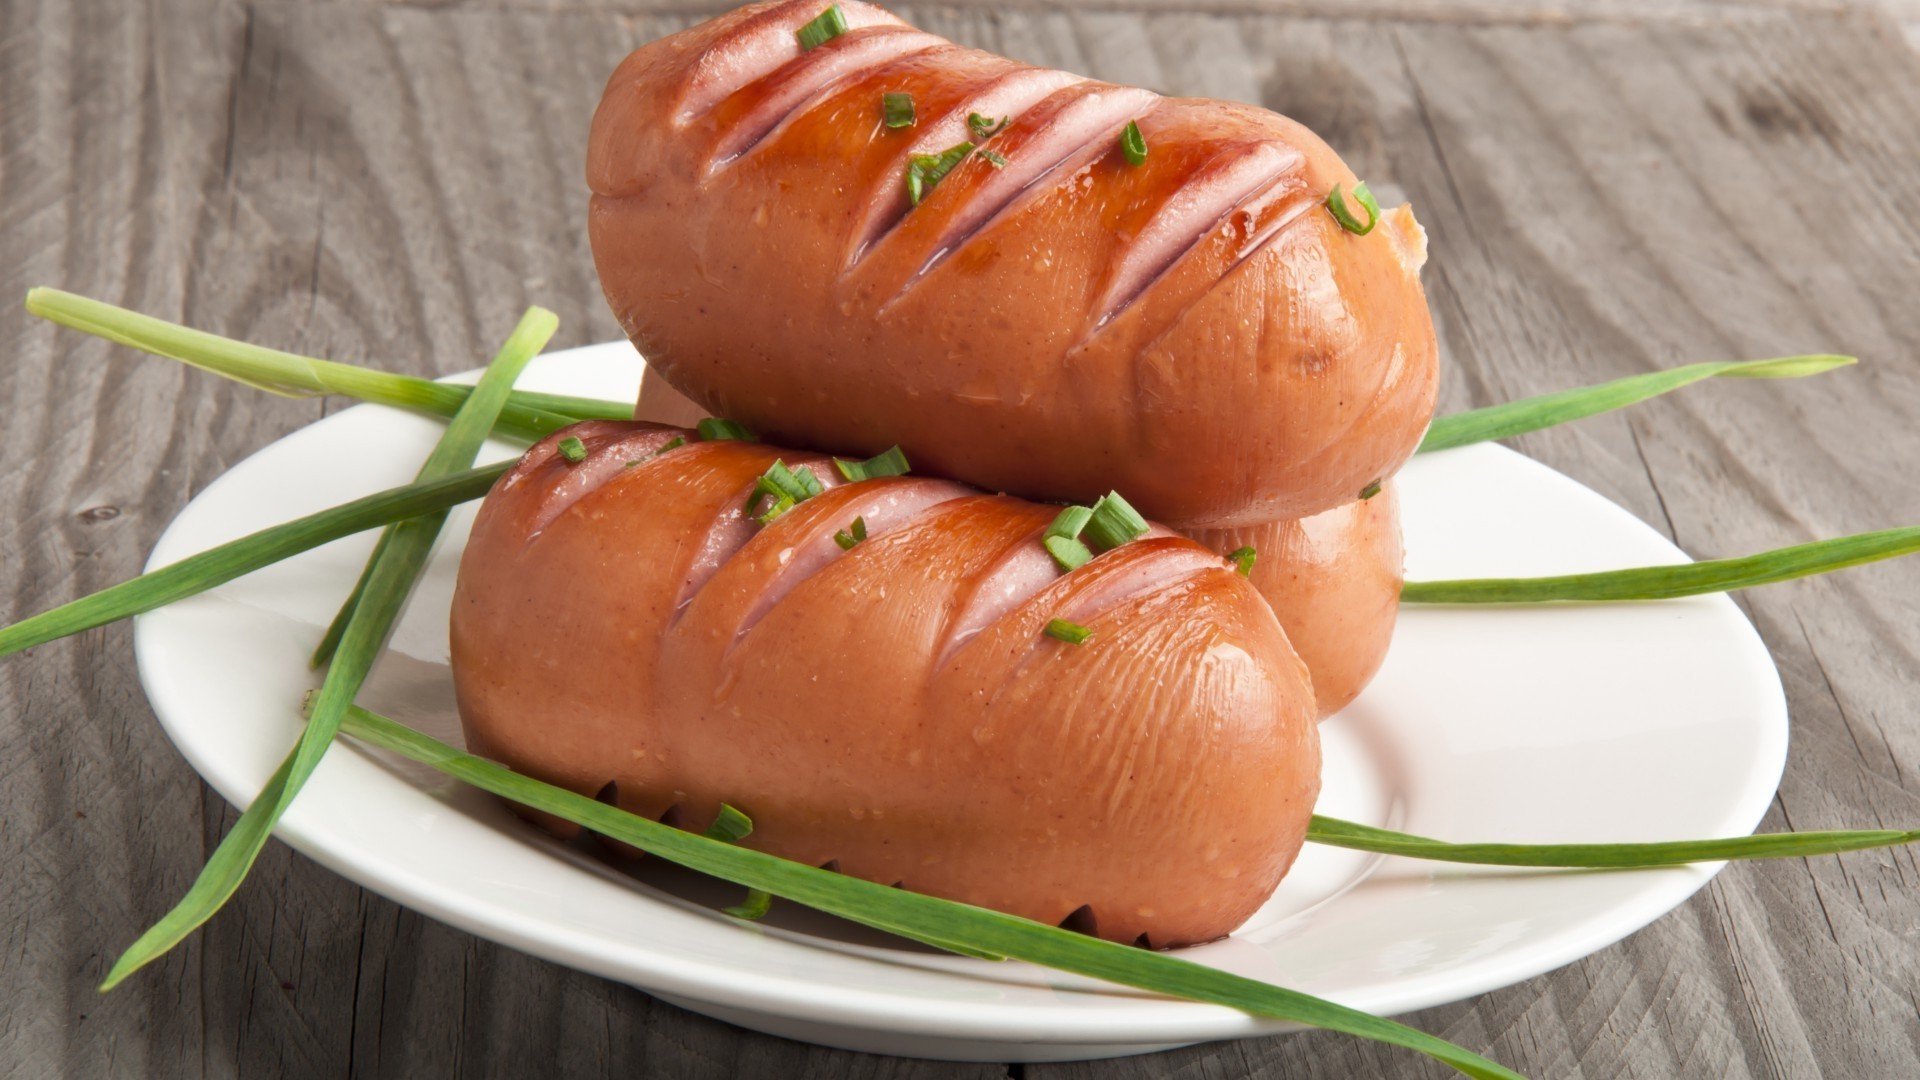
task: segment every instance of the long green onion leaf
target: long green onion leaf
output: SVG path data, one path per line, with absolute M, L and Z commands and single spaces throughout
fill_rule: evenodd
M 266 566 L 349 535 L 412 517 L 438 512 L 485 495 L 495 481 L 516 463 L 503 462 L 424 484 L 411 484 L 382 491 L 293 521 L 263 529 L 0 629 L 0 657 L 155 609 L 202 592 Z
M 1435 420 L 1418 450 L 1423 453 L 1513 436 L 1612 411 L 1712 377 L 1772 378 L 1802 378 L 1856 363 L 1855 357 L 1829 354 L 1810 354 L 1762 360 L 1698 363 L 1524 399 L 1442 417 Z
M 1718 861 L 1800 857 L 1897 846 L 1920 841 L 1920 830 L 1837 830 L 1781 833 L 1708 840 L 1641 843 L 1537 844 L 1451 843 L 1314 815 L 1306 837 L 1312 843 L 1427 860 L 1475 864 L 1559 868 L 1646 868 Z
M 25 307 L 30 313 L 53 322 L 162 357 L 176 360 L 261 390 L 292 397 L 334 394 L 450 418 L 474 390 L 468 386 L 442 383 L 264 348 L 192 329 L 56 289 L 42 287 L 29 290 Z M 496 427 L 501 435 L 531 442 L 581 419 L 632 420 L 633 403 L 516 391 L 511 394 Z
M 100 989 L 108 990 L 176 945 L 223 906 L 244 879 L 276 823 L 312 773 L 331 742 L 344 715 L 382 648 L 437 538 L 446 515 L 443 511 L 403 522 L 392 534 L 345 629 L 337 654 L 312 702 L 311 714 L 296 746 L 282 767 L 218 847 L 185 897 L 126 951 L 112 967 Z M 558 323 L 554 314 L 533 307 L 524 316 L 428 458 L 422 473 L 442 473 L 459 464 L 469 465 L 504 407 L 514 380 L 551 337 Z
M 1546 577 L 1473 579 L 1405 583 L 1402 600 L 1409 603 L 1454 604 L 1526 603 L 1554 601 L 1629 601 L 1663 599 L 1730 591 L 1816 575 L 1920 551 L 1920 528 L 1911 526 L 1811 542 L 1740 557 L 1688 563 Z
M 1415 1050 L 1482 1080 L 1518 1080 L 1519 1074 L 1455 1045 L 1406 1026 L 1307 995 L 1204 966 L 1174 956 L 1111 942 L 1022 918 L 814 868 L 663 825 L 517 773 L 454 748 L 356 706 L 348 709 L 342 728 L 347 734 L 435 769 L 475 787 L 572 822 L 675 863 L 856 922 L 942 948 L 961 946 L 1166 995 L 1228 1006 L 1254 1014 L 1334 1030 Z

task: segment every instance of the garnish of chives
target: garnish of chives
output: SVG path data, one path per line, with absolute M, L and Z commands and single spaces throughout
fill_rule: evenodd
M 1378 203 L 1365 182 L 1356 182 L 1352 188 L 1353 196 L 1368 213 L 1368 217 L 1364 225 L 1355 217 L 1348 207 L 1346 200 L 1337 184 L 1329 192 L 1325 204 L 1344 229 L 1356 235 L 1365 236 L 1376 226 L 1380 211 Z
M 1145 519 L 1116 492 L 1111 492 L 1093 505 L 1082 534 L 1091 547 L 1100 550 L 1107 550 L 1121 546 L 1143 535 L 1148 529 Z
M 1234 564 L 1238 573 L 1245 578 L 1250 576 L 1257 562 L 1258 553 L 1256 549 L 1251 546 L 1242 546 L 1227 554 L 1226 558 Z
M 905 475 L 910 472 L 910 464 L 900 447 L 896 444 L 880 454 L 861 462 L 834 459 L 835 467 L 848 482 L 856 482 L 873 478 Z
M 348 713 L 343 730 L 357 739 L 436 769 L 466 784 L 571 822 L 676 864 L 939 948 L 962 947 L 968 951 L 1003 956 L 1174 997 L 1205 1002 L 1385 1042 L 1423 1053 L 1479 1080 L 1521 1080 L 1519 1074 L 1457 1046 L 1404 1025 L 1302 993 L 1194 963 L 1171 954 L 1148 951 L 967 904 L 953 902 L 806 865 L 683 831 L 541 782 L 469 754 L 355 706 Z
M 841 8 L 836 4 L 829 7 L 796 31 L 796 39 L 803 52 L 809 51 L 847 32 L 849 28 Z
M 1062 508 L 1042 535 L 1046 537 L 1060 537 L 1077 539 L 1085 528 L 1093 514 L 1093 509 L 1085 506 L 1073 505 Z
M 1120 144 L 1126 159 L 1130 166 L 1138 167 L 1146 162 L 1148 155 L 1148 148 L 1136 120 L 1130 120 L 1123 130 L 1120 139 Z
M 346 536 L 414 517 L 436 513 L 483 496 L 516 462 L 504 462 L 430 481 L 393 488 L 239 538 L 0 629 L 0 657 L 155 609 L 202 592 L 263 567 Z
M 656 450 L 653 456 L 657 456 L 685 445 L 686 441 L 683 437 L 676 436 Z
M 708 839 L 733 844 L 751 834 L 753 826 L 749 816 L 724 802 L 716 819 L 702 835 Z M 769 912 L 772 901 L 771 895 L 759 889 L 749 889 L 745 902 L 739 905 L 722 909 L 727 915 L 749 921 L 759 921 Z
M 701 834 L 708 838 L 728 843 L 736 843 L 751 834 L 753 826 L 750 816 L 730 805 L 723 802 L 714 822 Z
M 1382 481 L 1377 480 L 1370 483 L 1360 492 L 1358 497 L 1360 501 L 1366 501 L 1379 494 L 1382 489 Z
M 1063 569 L 1069 572 L 1091 560 L 1094 552 L 1079 538 L 1093 514 L 1092 508 L 1077 505 L 1064 507 L 1043 533 L 1042 544 Z
M 754 520 L 763 526 L 768 525 L 783 515 L 795 505 L 797 501 L 789 495 L 782 493 L 776 496 L 762 513 L 754 516 Z
M 244 880 L 272 830 L 319 763 L 384 644 L 430 554 L 446 517 L 445 511 L 401 523 L 368 574 L 362 598 L 349 619 L 336 656 L 326 674 L 296 746 L 219 845 L 182 901 L 127 949 L 109 970 L 101 990 L 110 989 L 172 948 L 219 910 Z M 469 464 L 498 419 L 514 380 L 551 337 L 558 323 L 553 313 L 534 307 L 526 313 L 420 470 L 429 475 L 444 473 L 457 463 Z
M 1596 602 L 1655 600 L 1731 591 L 1825 573 L 1867 563 L 1920 552 L 1920 527 L 1905 527 L 1812 542 L 1739 557 L 1688 563 L 1546 577 L 1407 582 L 1402 592 L 1402 602 L 1472 604 L 1565 601 Z
M 990 149 L 983 148 L 978 151 L 978 155 L 985 159 L 995 169 L 1004 168 L 1008 161 L 1004 156 Z
M 1042 538 L 1042 544 L 1064 571 L 1071 571 L 1085 564 L 1093 558 L 1093 552 L 1084 541 L 1077 538 L 1054 536 L 1050 536 Z
M 935 155 L 921 154 L 912 155 L 907 170 L 906 181 L 911 205 L 917 206 L 952 169 L 963 161 L 976 147 L 971 141 L 959 143 Z
M 885 92 L 882 97 L 882 109 L 885 126 L 890 129 L 912 127 L 916 122 L 915 106 L 911 94 L 902 92 Z
M 1064 619 L 1055 618 L 1049 621 L 1044 630 L 1046 636 L 1074 645 L 1082 644 L 1093 636 L 1092 630 L 1084 626 Z
M 743 425 L 728 419 L 709 417 L 700 420 L 696 426 L 697 434 L 702 441 L 723 441 L 727 440 L 750 441 L 757 441 L 757 435 Z
M 199 331 L 57 289 L 38 287 L 27 292 L 27 312 L 49 321 L 164 358 L 175 360 L 257 389 L 288 397 L 338 394 L 369 402 L 450 418 L 474 390 L 471 386 L 442 383 L 274 350 Z M 633 403 L 514 391 L 495 425 L 495 433 L 530 443 L 583 419 L 632 420 Z
M 1315 815 L 1311 820 L 1306 839 L 1319 844 L 1434 861 L 1509 866 L 1628 869 L 1683 865 L 1702 862 L 1812 856 L 1903 845 L 1920 840 L 1920 830 L 1834 830 L 1754 835 L 1720 839 L 1641 843 L 1537 844 L 1451 843 Z
M 996 120 L 976 112 L 970 112 L 967 119 L 968 128 L 975 142 L 985 142 L 1005 129 L 1009 122 L 1009 117 L 1004 116 Z
M 1857 363 L 1855 357 L 1829 354 L 1810 354 L 1760 360 L 1698 363 L 1490 406 L 1435 419 L 1417 452 L 1430 452 L 1479 442 L 1510 437 L 1609 412 L 1712 377 L 1767 378 L 1804 378 Z
M 746 502 L 749 513 L 764 496 L 774 498 L 776 505 L 784 499 L 785 505 L 778 510 L 782 513 L 791 506 L 821 493 L 824 487 L 810 468 L 804 466 L 792 471 L 777 459 L 757 480 Z
M 834 539 L 843 550 L 849 550 L 867 538 L 867 528 L 863 516 L 856 516 L 849 529 L 836 532 Z
M 559 454 L 570 463 L 577 464 L 585 460 L 587 452 L 583 442 L 578 437 L 568 436 L 559 441 L 556 448 Z

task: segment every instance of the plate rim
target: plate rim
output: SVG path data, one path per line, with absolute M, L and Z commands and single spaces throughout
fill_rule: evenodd
M 912 1036 L 1023 1042 L 1158 1046 L 1295 1031 L 1300 1024 L 1247 1014 L 1230 1007 L 1127 992 L 1129 1000 L 1076 1011 L 1071 1029 L 1062 1030 L 1055 1012 L 1004 1000 L 937 1000 L 759 970 L 746 980 L 736 968 L 688 963 L 679 957 L 635 947 L 612 950 L 577 928 L 549 923 L 531 930 L 500 903 L 432 881 L 374 872 L 297 813 L 289 813 L 273 834 L 335 873 L 402 905 L 488 940 L 646 991 L 793 1019 Z M 1470 998 L 1546 973 L 1615 944 L 1685 903 L 1726 865 L 1713 863 L 1637 872 L 1659 882 L 1612 909 L 1603 929 L 1570 928 L 1499 965 L 1484 957 L 1462 972 L 1431 973 L 1368 992 L 1327 995 L 1330 999 L 1381 1015 L 1394 1015 Z M 167 608 L 134 619 L 135 659 L 144 692 L 168 736 L 199 776 L 231 803 L 256 796 L 260 787 L 217 773 L 179 732 L 162 702 L 171 699 L 157 657 Z M 1778 747 L 1746 787 L 1767 792 L 1743 830 L 1750 832 L 1763 819 L 1785 768 L 1788 728 L 1787 705 L 1776 663 L 1748 616 L 1725 593 L 1697 599 L 1725 607 L 1765 659 L 1770 681 L 1763 737 Z M 411 413 L 359 403 L 288 433 L 237 462 L 193 496 L 156 539 L 146 570 L 177 558 L 169 541 L 196 510 L 204 514 L 256 459 L 295 437 L 371 412 L 411 418 Z M 1546 472 L 1634 522 L 1682 561 L 1687 555 L 1643 521 L 1576 479 L 1503 446 L 1488 443 L 1441 452 L 1506 457 Z M 613 341 L 547 353 L 541 361 L 631 362 L 636 374 L 643 363 L 627 342 Z M 775 934 L 794 946 L 848 956 L 799 933 L 733 924 L 742 932 Z M 1079 977 L 1049 972 L 1048 984 L 1065 993 L 1100 992 Z M 350 752 L 376 769 L 384 767 L 375 755 L 348 739 Z M 1385 857 L 1368 874 L 1416 860 Z M 442 381 L 468 382 L 479 373 L 472 370 Z M 325 760 L 310 784 L 323 783 L 329 767 Z

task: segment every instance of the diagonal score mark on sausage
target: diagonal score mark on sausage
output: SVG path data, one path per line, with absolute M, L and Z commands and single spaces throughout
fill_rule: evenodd
M 828 6 L 827 0 L 792 0 L 788 2 L 741 9 L 713 24 L 702 51 L 689 72 L 674 119 L 676 126 L 685 126 L 743 88 L 774 73 L 803 54 L 795 33 Z M 883 9 L 853 0 L 841 0 L 840 6 L 850 32 L 873 27 L 906 27 L 907 23 Z
M 912 155 L 933 154 L 974 138 L 967 121 L 974 113 L 997 122 L 1004 119 L 1011 129 L 1036 105 L 1065 88 L 1089 81 L 1083 77 L 1051 69 L 1021 67 L 997 75 L 975 95 L 968 95 L 925 123 L 925 132 L 903 147 L 890 174 L 902 177 L 902 182 L 882 185 L 870 201 L 854 234 L 851 255 L 846 264 L 850 271 L 912 210 L 903 177 Z
M 881 26 L 847 33 L 794 59 L 775 72 L 737 91 L 713 109 L 721 131 L 704 169 L 709 176 L 752 150 L 784 121 L 805 109 L 843 80 L 864 74 L 906 55 L 952 46 L 941 38 L 905 27 Z
M 1001 169 L 970 161 L 954 171 L 891 234 L 875 245 L 876 251 L 896 245 L 913 245 L 919 255 L 917 268 L 880 309 L 882 316 L 954 250 L 1017 206 L 1025 194 L 1043 191 L 1049 178 L 1066 179 L 1104 154 L 1117 153 L 1117 135 L 1127 122 L 1149 113 L 1160 98 L 1150 91 L 1087 81 L 1070 85 L 1046 97 L 996 141 L 996 149 L 1008 162 Z
M 1174 186 L 1154 214 L 1126 246 L 1095 308 L 1098 314 L 1092 325 L 1096 331 L 1124 310 L 1208 236 L 1214 234 L 1237 208 L 1284 183 L 1305 161 L 1297 150 L 1274 143 L 1258 143 L 1225 151 L 1179 185 Z

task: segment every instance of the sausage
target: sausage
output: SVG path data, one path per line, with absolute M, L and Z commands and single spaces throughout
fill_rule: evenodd
M 1307 517 L 1232 528 L 1189 531 L 1189 537 L 1225 557 L 1244 546 L 1255 549 L 1257 557 L 1250 575 L 1253 585 L 1269 603 L 1295 651 L 1307 666 L 1322 719 L 1351 703 L 1378 672 L 1390 645 L 1404 579 L 1404 551 L 1395 481 L 1388 480 L 1376 495 Z M 689 427 L 707 414 L 699 406 L 672 389 L 650 367 L 644 373 L 636 418 Z
M 1309 676 L 1255 588 L 1213 552 L 1160 530 L 1063 574 L 1038 541 L 1058 509 L 915 476 L 844 483 L 826 458 L 742 441 L 695 442 L 692 433 L 649 423 L 585 422 L 540 442 L 495 486 L 480 510 L 460 566 L 451 617 L 452 668 L 469 747 L 529 775 L 698 830 L 728 801 L 753 817 L 750 847 L 861 877 L 1162 948 L 1214 939 L 1238 927 L 1269 895 L 1300 848 L 1319 785 L 1319 746 Z M 823 490 L 762 527 L 745 511 L 756 480 L 776 461 L 813 471 Z M 1075 646 L 1042 632 L 1056 617 L 1090 628 L 1093 637 Z M 556 451 L 561 438 L 579 438 L 586 454 L 576 463 Z M 867 538 L 844 550 L 836 538 L 862 519 Z
M 1412 454 L 1434 408 L 1438 354 L 1418 274 L 1425 238 L 1406 207 L 1386 212 L 1368 235 L 1347 232 L 1324 205 L 1334 186 L 1350 193 L 1356 177 L 1320 139 L 1292 120 L 1247 104 L 1172 98 L 1017 63 L 924 34 L 870 5 L 842 0 L 850 31 L 803 53 L 793 33 L 827 6 L 810 0 L 745 7 L 638 49 L 614 73 L 594 119 L 589 146 L 590 240 L 605 293 L 623 328 L 664 378 L 709 411 L 791 444 L 870 455 L 898 442 L 921 467 L 992 491 L 1082 503 L 1117 488 L 1148 516 L 1184 530 L 1303 517 L 1350 502 Z M 971 113 L 1010 121 L 941 179 L 915 206 L 904 182 L 912 159 L 966 142 Z M 882 123 L 882 94 L 911 94 L 917 122 L 897 130 Z M 1135 120 L 1149 149 L 1143 164 L 1129 165 L 1118 135 Z
M 1258 553 L 1250 576 L 1253 584 L 1268 602 L 1311 675 L 1320 717 L 1330 716 L 1353 701 L 1379 671 L 1391 643 L 1404 577 L 1404 552 L 1395 484 L 1389 480 L 1376 495 L 1307 518 L 1189 534 L 1197 542 L 1223 555 L 1249 545 Z

